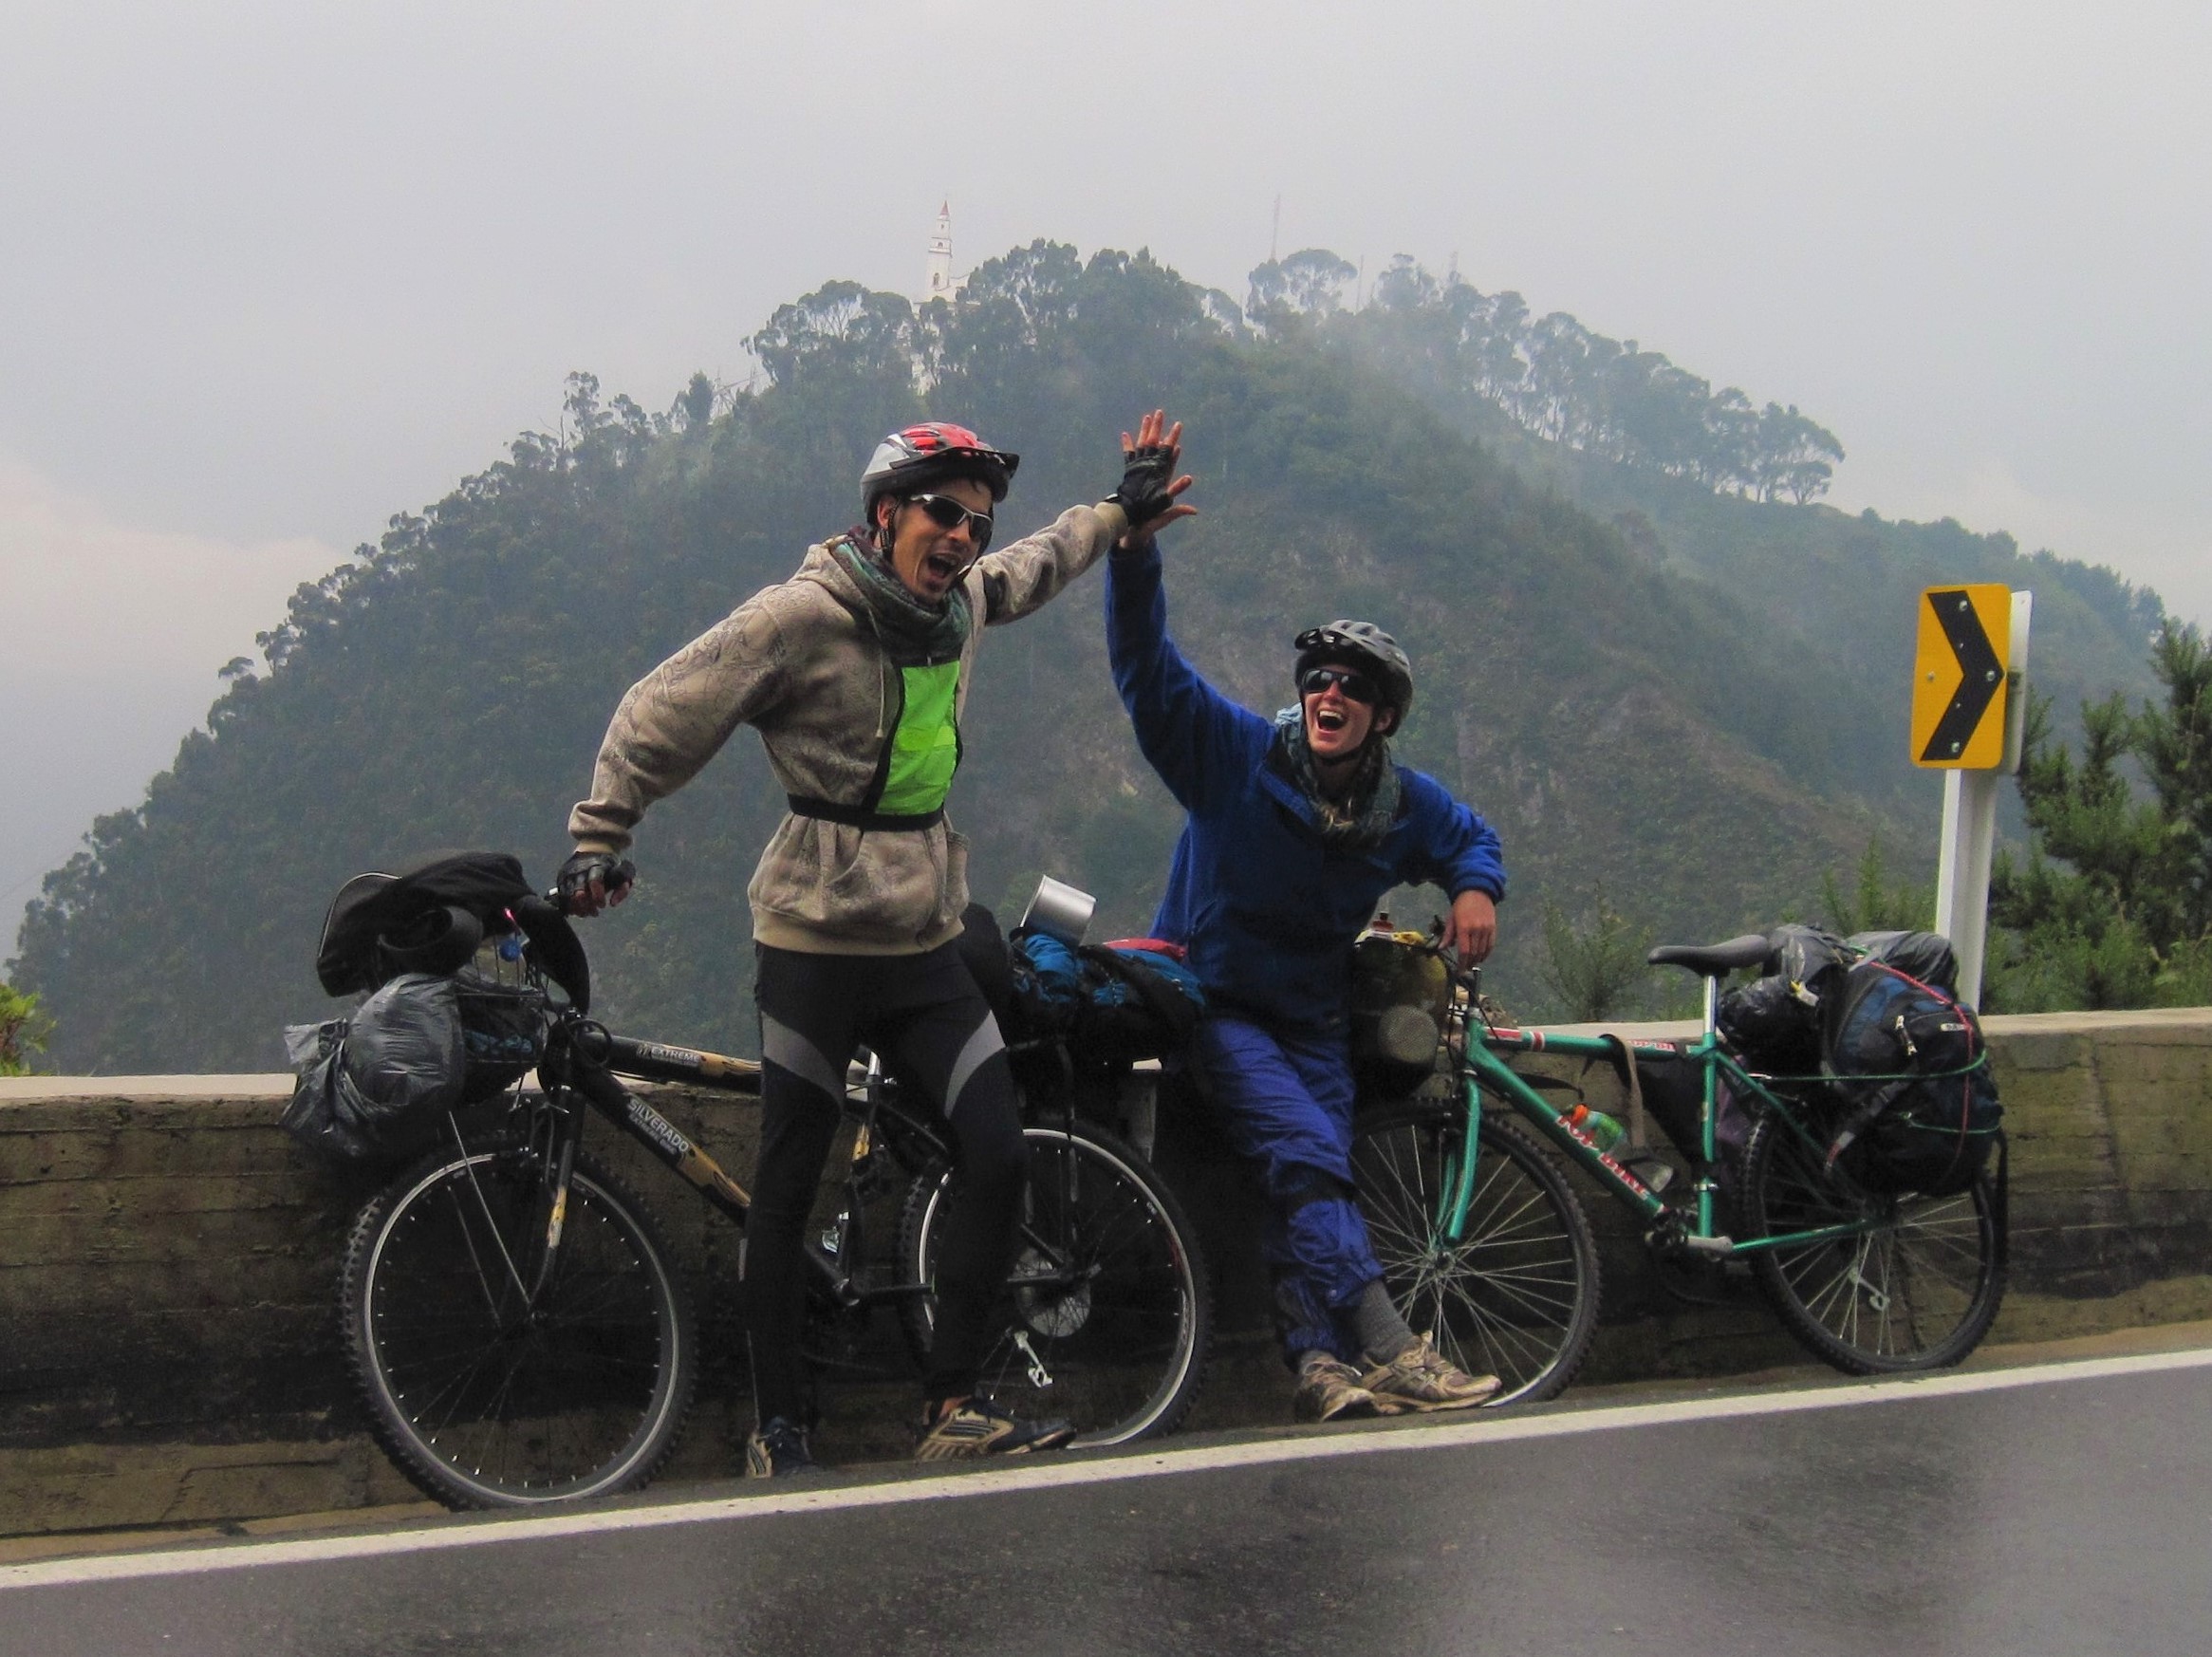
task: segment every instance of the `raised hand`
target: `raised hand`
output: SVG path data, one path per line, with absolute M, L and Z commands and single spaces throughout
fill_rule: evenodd
M 1111 498 L 1123 506 L 1132 525 L 1120 543 L 1125 549 L 1142 546 L 1167 524 L 1197 513 L 1198 508 L 1180 503 L 1179 497 L 1195 482 L 1191 475 L 1174 475 L 1180 456 L 1182 426 L 1179 420 L 1170 426 L 1162 410 L 1155 409 L 1141 418 L 1135 438 L 1125 431 L 1121 436 L 1125 460 L 1125 476 Z

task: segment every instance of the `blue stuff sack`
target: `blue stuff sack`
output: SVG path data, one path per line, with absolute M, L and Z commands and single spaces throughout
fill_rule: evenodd
M 1830 1152 L 1831 1162 L 1851 1151 L 1853 1172 L 1877 1190 L 1942 1196 L 1963 1192 L 1973 1184 L 2001 1139 L 2002 1112 L 1980 1029 L 1973 1013 L 1947 995 L 1876 959 L 1852 966 L 1842 987 L 1825 1067 L 1847 1106 Z
M 1015 1018 L 1020 1037 L 1066 1039 L 1085 1056 L 1117 1061 L 1161 1057 L 1180 1050 L 1204 1010 L 1203 987 L 1186 965 L 1163 950 L 1128 944 L 1070 945 L 1049 933 L 1017 930 L 1011 941 Z

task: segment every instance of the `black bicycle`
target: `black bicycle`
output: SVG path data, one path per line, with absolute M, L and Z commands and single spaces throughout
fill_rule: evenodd
M 660 1230 L 642 1201 L 582 1145 L 587 1117 L 602 1115 L 683 1178 L 709 1205 L 742 1226 L 749 1198 L 734 1179 L 620 1078 L 664 1081 L 757 1098 L 760 1070 L 755 1062 L 613 1034 L 560 1000 L 533 970 L 529 992 L 541 997 L 539 1091 L 513 1091 L 493 1131 L 449 1114 L 441 1144 L 369 1201 L 353 1221 L 341 1281 L 345 1347 L 378 1441 L 418 1488 L 455 1508 L 524 1506 L 608 1495 L 644 1485 L 673 1451 L 696 1386 L 698 1349 L 688 1295 Z M 1024 1103 L 1032 1170 L 1016 1258 L 983 1382 L 999 1398 L 1079 1424 L 1078 1445 L 1112 1445 L 1173 1430 L 1193 1406 L 1211 1333 L 1210 1286 L 1181 1205 L 1141 1155 L 1059 1101 Z M 933 1109 L 910 1100 L 872 1059 L 847 1090 L 855 1134 L 840 1213 L 809 1245 L 814 1326 L 834 1333 L 892 1306 L 917 1360 L 926 1356 L 951 1150 Z M 864 1232 L 871 1204 L 905 1185 L 891 1272 L 874 1263 Z

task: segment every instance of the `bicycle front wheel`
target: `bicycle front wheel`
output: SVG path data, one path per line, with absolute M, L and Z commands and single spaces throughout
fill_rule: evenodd
M 1357 1125 L 1351 1164 L 1359 1203 L 1393 1301 L 1413 1330 L 1431 1332 L 1442 1355 L 1472 1374 L 1496 1374 L 1501 1384 L 1491 1406 L 1552 1398 L 1571 1382 L 1594 1340 L 1601 1291 L 1598 1256 L 1590 1224 L 1557 1164 L 1515 1124 L 1492 1118 L 1481 1121 L 1472 1198 L 1461 1235 L 1454 1241 L 1444 1235 L 1465 1144 L 1464 1112 L 1408 1105 L 1377 1111 Z
M 1761 1248 L 1751 1255 L 1756 1280 L 1786 1327 L 1817 1356 L 1850 1374 L 1927 1370 L 1959 1363 L 1979 1344 L 1996 1317 L 2006 1284 L 2006 1241 L 1998 1223 L 1995 1186 L 1985 1171 L 1966 1192 L 1948 1197 L 1886 1196 L 1868 1191 L 1841 1168 L 1828 1168 L 1824 1152 L 1777 1108 L 1767 1111 L 1753 1131 L 1744 1152 L 1745 1240 L 1844 1227 L 1857 1228 L 1838 1238 Z
M 1026 1413 L 1066 1417 L 1079 1427 L 1077 1445 L 1110 1445 L 1163 1434 L 1180 1425 L 1197 1398 L 1211 1333 L 1211 1288 L 1197 1239 L 1174 1195 L 1138 1154 L 1110 1135 L 1079 1124 L 1069 1132 L 1039 1126 L 1024 1128 L 1032 1159 L 1018 1254 L 982 1368 L 982 1387 L 1006 1405 L 1021 1400 Z M 901 1228 L 901 1254 L 912 1281 L 933 1284 L 952 1182 L 948 1169 L 925 1169 L 909 1190 Z M 929 1348 L 935 1317 L 934 1295 L 907 1303 L 909 1333 L 920 1351 Z
M 456 1508 L 523 1506 L 612 1494 L 644 1484 L 672 1449 L 692 1394 L 696 1365 L 690 1316 L 666 1246 L 643 1205 L 591 1159 L 577 1157 L 554 1266 L 533 1294 L 525 1290 L 538 1220 L 543 1161 L 519 1142 L 505 1139 L 480 1148 L 434 1153 L 370 1201 L 354 1221 L 340 1290 L 345 1348 L 377 1440 L 424 1493 Z

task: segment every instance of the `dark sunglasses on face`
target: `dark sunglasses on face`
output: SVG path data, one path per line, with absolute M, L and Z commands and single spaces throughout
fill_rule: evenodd
M 1320 695 L 1332 685 L 1336 685 L 1346 698 L 1372 707 L 1379 700 L 1379 691 L 1373 680 L 1356 670 L 1324 665 L 1309 669 L 1299 678 L 1298 688 L 1302 697 Z
M 979 512 L 967 508 L 950 496 L 935 493 L 920 493 L 909 497 L 911 502 L 921 509 L 939 528 L 949 532 L 966 523 L 978 555 L 989 546 L 994 529 L 994 516 L 989 512 Z

